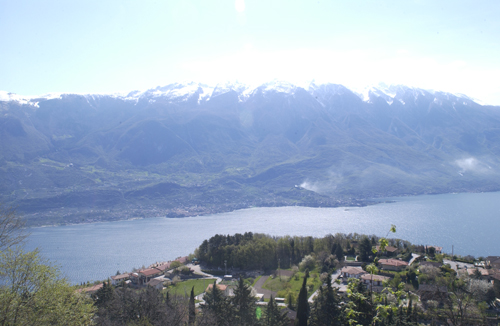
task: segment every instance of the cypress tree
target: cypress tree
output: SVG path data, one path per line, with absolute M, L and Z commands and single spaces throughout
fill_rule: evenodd
M 191 291 L 189 303 L 189 322 L 188 320 L 189 325 L 194 325 L 196 316 L 195 304 L 194 293 L 194 286 L 193 286 Z
M 411 320 L 412 314 L 412 299 L 411 295 L 410 295 L 407 311 L 407 320 Z
M 309 306 L 307 298 L 307 279 L 309 275 L 309 273 L 307 269 L 303 279 L 303 283 L 299 293 L 298 299 L 297 314 L 298 325 L 301 326 L 307 326 L 309 314 Z
M 342 262 L 344 258 L 344 252 L 342 247 L 341 244 L 338 244 L 335 254 L 337 258 L 340 261 L 338 262 Z

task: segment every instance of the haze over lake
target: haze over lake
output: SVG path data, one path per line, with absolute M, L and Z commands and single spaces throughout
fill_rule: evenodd
M 498 239 L 500 203 L 500 192 L 488 193 L 466 193 L 390 198 L 396 202 L 363 207 L 322 208 L 290 207 L 254 208 L 219 214 L 176 219 L 158 218 L 54 227 L 34 228 L 28 242 L 28 249 L 39 247 L 45 256 L 58 264 L 71 283 L 106 279 L 118 271 L 130 271 L 134 267 L 147 266 L 155 262 L 170 260 L 192 253 L 201 242 L 216 234 L 244 233 L 249 231 L 279 236 L 288 235 L 309 235 L 317 237 L 338 233 L 361 233 L 385 236 L 392 223 L 397 226 L 396 237 L 418 244 L 442 246 L 445 252 L 451 252 L 453 244 L 455 254 L 481 256 L 500 254 Z

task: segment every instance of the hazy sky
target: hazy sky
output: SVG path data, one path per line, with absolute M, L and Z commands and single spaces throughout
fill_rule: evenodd
M 347 1 L 242 0 L 160 1 L 63 1 L 0 1 L 0 90 L 26 95 L 39 95 L 50 92 L 101 93 L 146 89 L 175 82 L 191 80 L 209 83 L 226 80 L 257 83 L 277 78 L 299 83 L 313 79 L 343 84 L 349 87 L 358 87 L 379 82 L 392 83 L 466 94 L 490 104 L 500 104 L 500 1 L 400 1 Z

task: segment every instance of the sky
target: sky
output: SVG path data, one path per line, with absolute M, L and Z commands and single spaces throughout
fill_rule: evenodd
M 229 80 L 257 84 L 275 79 L 288 81 L 299 85 L 310 81 L 339 83 L 354 89 L 382 82 L 464 94 L 488 104 L 500 105 L 500 20 L 496 17 L 500 11 L 500 1 L 454 1 L 416 0 L 412 1 L 326 0 L 315 1 L 277 0 L 228 0 L 130 1 L 126 0 L 44 1 L 0 1 L 0 90 L 25 95 L 40 95 L 48 93 L 112 93 L 148 89 L 176 82 L 193 81 L 212 84 Z

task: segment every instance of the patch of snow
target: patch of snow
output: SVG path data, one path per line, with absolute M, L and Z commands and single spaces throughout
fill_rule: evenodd
M 260 88 L 262 87 L 263 92 L 268 92 L 272 91 L 280 93 L 285 93 L 292 94 L 296 92 L 297 86 L 288 82 L 284 81 L 273 80 L 273 81 L 263 84 Z
M 246 85 L 241 83 L 237 82 L 229 82 L 219 83 L 213 88 L 212 97 L 220 95 L 227 93 L 231 91 L 235 91 L 238 95 L 241 94 L 247 90 L 250 87 Z
M 18 103 L 22 105 L 31 105 L 35 107 L 39 107 L 38 103 L 40 102 L 38 101 L 33 101 L 36 100 L 47 100 L 52 99 L 61 98 L 62 93 L 50 93 L 45 95 L 39 96 L 24 96 L 13 93 L 11 93 L 4 91 L 0 91 L 0 101 L 9 102 L 9 101 L 13 101 Z

